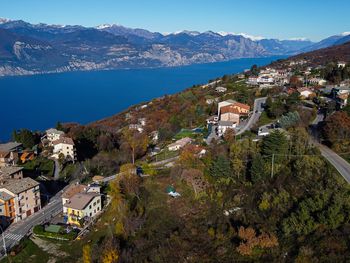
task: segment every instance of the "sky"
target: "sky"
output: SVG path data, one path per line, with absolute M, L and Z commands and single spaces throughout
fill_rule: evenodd
M 300 38 L 307 38 L 314 41 L 318 41 L 331 35 L 350 31 L 350 0 L 0 0 L 0 18 L 19 19 L 33 23 L 94 26 L 107 23 L 112 24 L 114 23 L 133 28 L 142 28 L 163 33 L 185 30 L 193 30 L 203 32 L 208 30 L 250 34 L 249 35 L 283 39 Z

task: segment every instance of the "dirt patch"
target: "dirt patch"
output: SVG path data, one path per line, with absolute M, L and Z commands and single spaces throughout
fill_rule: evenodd
M 50 259 L 48 262 L 52 263 L 56 262 L 56 259 L 54 258 L 60 258 L 68 256 L 69 255 L 65 252 L 60 250 L 59 246 L 51 242 L 41 239 L 37 237 L 32 237 L 31 240 L 41 249 L 51 255 L 55 257 Z

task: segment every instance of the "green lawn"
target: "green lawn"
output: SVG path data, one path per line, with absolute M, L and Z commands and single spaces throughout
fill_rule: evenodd
M 33 173 L 38 172 L 48 176 L 53 176 L 54 166 L 54 162 L 51 160 L 42 157 L 38 157 L 34 159 L 34 160 L 26 162 L 26 163 L 22 165 L 24 168 L 24 170 L 30 173 Z
M 16 250 L 18 249 L 19 253 L 14 256 L 8 256 L 8 257 L 1 260 L 0 262 L 3 263 L 13 262 L 14 263 L 22 263 L 24 262 L 29 263 L 33 262 L 34 263 L 47 263 L 50 257 L 49 254 L 39 248 L 34 242 L 29 239 L 24 239 L 20 244 Z
M 271 123 L 275 121 L 275 119 L 272 119 L 268 117 L 266 112 L 264 111 L 263 111 L 259 119 L 258 123 L 258 127 Z

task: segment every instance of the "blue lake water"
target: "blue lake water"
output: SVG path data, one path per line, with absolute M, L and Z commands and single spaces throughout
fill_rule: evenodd
M 9 140 L 13 129 L 28 128 L 34 130 L 42 130 L 54 126 L 58 121 L 65 122 L 77 122 L 84 124 L 113 115 L 132 105 L 157 97 L 178 92 L 195 84 L 205 84 L 209 80 L 227 74 L 240 72 L 254 64 L 265 65 L 281 57 L 270 57 L 266 58 L 240 59 L 224 62 L 204 64 L 170 68 L 144 69 L 119 70 L 86 72 L 74 72 L 54 74 L 0 78 L 0 102 L 2 110 L 0 116 L 0 141 Z

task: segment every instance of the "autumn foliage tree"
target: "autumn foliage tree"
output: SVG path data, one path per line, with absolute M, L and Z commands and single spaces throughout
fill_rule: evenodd
M 148 137 L 145 133 L 141 133 L 136 130 L 134 130 L 126 128 L 123 133 L 123 138 L 128 145 L 131 150 L 132 160 L 133 165 L 135 162 L 136 155 L 141 155 L 145 153 L 147 149 L 149 141 Z
M 242 255 L 247 256 L 252 255 L 254 247 L 266 248 L 270 248 L 278 246 L 278 241 L 277 237 L 273 234 L 271 234 L 263 233 L 257 236 L 256 231 L 251 227 L 249 227 L 245 228 L 241 226 L 239 229 L 238 234 L 239 238 L 243 240 L 237 248 L 237 251 Z
M 345 143 L 349 143 L 350 139 L 350 117 L 346 112 L 338 111 L 331 115 L 326 119 L 326 123 L 323 130 L 323 134 L 326 140 L 327 140 L 334 146 L 339 143 L 343 144 Z
M 83 246 L 83 262 L 86 263 L 92 263 L 91 254 L 91 246 L 88 244 L 87 244 Z

